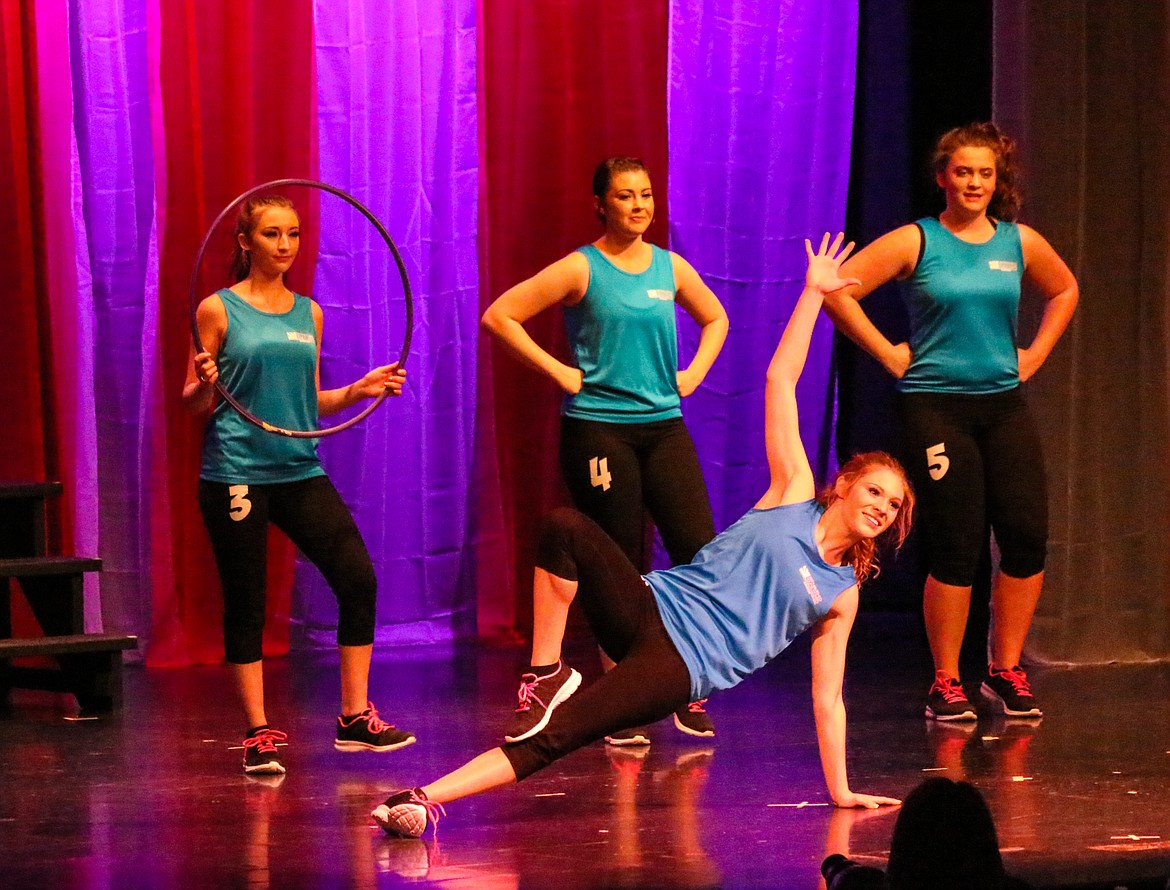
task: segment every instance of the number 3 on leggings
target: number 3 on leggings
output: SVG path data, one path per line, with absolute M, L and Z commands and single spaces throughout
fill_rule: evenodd
M 941 442 L 936 445 L 927 448 L 926 452 L 929 474 L 932 480 L 937 481 L 941 480 L 948 471 L 950 463 L 949 459 L 945 454 L 945 442 Z
M 229 511 L 232 521 L 241 521 L 249 515 L 252 505 L 248 499 L 249 485 L 233 485 L 227 490 L 231 498 Z

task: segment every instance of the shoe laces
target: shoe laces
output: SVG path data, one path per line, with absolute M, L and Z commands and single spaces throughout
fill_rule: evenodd
M 408 803 L 423 806 L 426 811 L 428 820 L 432 827 L 433 837 L 437 836 L 437 826 L 440 816 L 446 816 L 445 810 L 442 804 L 431 800 L 417 790 L 412 790 Z
M 256 748 L 261 753 L 276 753 L 276 743 L 286 741 L 288 737 L 285 732 L 269 729 L 263 729 L 255 735 L 245 739 L 243 744 L 244 748 Z
M 1033 697 L 1028 680 L 1025 673 L 1020 667 L 1017 666 L 1012 668 L 1004 670 L 991 670 L 992 675 L 1001 677 L 1006 680 L 1012 685 L 1014 693 L 1019 696 Z
M 367 721 L 368 728 L 370 733 L 376 735 L 391 727 L 380 718 L 376 709 L 371 702 L 367 702 L 367 710 L 361 713 L 360 718 Z
M 706 713 L 705 706 L 707 699 L 703 698 L 689 703 L 687 707 L 688 712 L 698 714 L 702 714 Z
M 930 690 L 932 694 L 937 692 L 942 695 L 945 702 L 952 703 L 966 701 L 966 696 L 959 681 L 940 670 L 936 675 L 936 679 Z
M 531 702 L 534 701 L 542 707 L 547 707 L 543 700 L 536 694 L 535 690 L 540 682 L 553 676 L 560 672 L 562 664 L 558 661 L 557 670 L 550 674 L 543 677 L 539 677 L 533 673 L 523 673 L 518 693 L 518 704 L 514 713 L 527 713 L 531 708 Z

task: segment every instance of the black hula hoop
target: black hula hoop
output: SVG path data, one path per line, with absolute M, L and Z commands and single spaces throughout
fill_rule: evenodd
M 340 189 L 319 181 L 295 178 L 286 178 L 263 183 L 245 191 L 223 209 L 208 229 L 196 255 L 189 286 L 190 326 L 196 353 L 205 351 L 199 334 L 196 311 L 201 299 L 199 295 L 199 277 L 205 253 L 212 237 L 224 219 L 246 200 L 261 193 L 293 186 L 304 186 L 327 192 L 341 198 L 361 213 L 375 228 L 391 252 L 399 271 L 404 294 L 406 319 L 404 337 L 398 360 L 398 367 L 403 369 L 410 349 L 413 324 L 413 300 L 408 274 L 401 255 L 385 227 L 369 209 L 354 197 Z M 245 419 L 268 432 L 294 438 L 318 438 L 334 434 L 350 428 L 371 414 L 387 397 L 389 390 L 385 389 L 359 414 L 335 426 L 316 430 L 290 430 L 270 424 L 248 411 L 217 379 L 214 385 L 222 398 Z

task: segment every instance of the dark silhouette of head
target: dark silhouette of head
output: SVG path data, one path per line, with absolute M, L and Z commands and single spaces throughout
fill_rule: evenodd
M 926 780 L 907 796 L 895 824 L 887 870 L 887 884 L 892 890 L 1002 890 L 1006 878 L 992 816 L 979 791 L 969 784 L 939 777 Z

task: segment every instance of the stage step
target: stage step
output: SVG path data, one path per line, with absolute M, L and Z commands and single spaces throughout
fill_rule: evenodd
M 120 706 L 122 651 L 137 647 L 136 636 L 109 634 L 84 634 L 84 574 L 101 571 L 102 563 L 98 558 L 49 555 L 46 500 L 60 496 L 64 488 L 59 482 L 2 480 L 0 484 L 0 698 L 12 687 L 71 692 L 76 696 L 83 711 L 107 711 Z M 45 637 L 12 638 L 11 581 L 15 579 Z M 10 665 L 12 659 L 47 655 L 57 659 L 60 669 Z
M 137 636 L 115 634 L 75 634 L 77 635 L 0 639 L 0 673 L 0 696 L 4 696 L 10 688 L 40 689 L 72 693 L 76 697 L 83 714 L 108 712 L 120 708 L 122 700 L 122 651 L 137 648 Z M 48 655 L 58 660 L 61 669 L 14 666 L 6 663 L 13 659 Z
M 37 556 L 6 559 L 0 559 L 0 578 L 13 577 L 19 578 L 30 577 L 65 576 L 100 571 L 102 564 L 99 558 L 67 556 Z
M 57 497 L 64 491 L 61 482 L 10 480 L 0 480 L 0 557 L 44 556 L 47 552 L 45 501 Z

